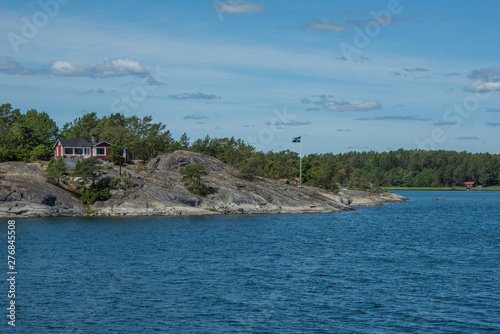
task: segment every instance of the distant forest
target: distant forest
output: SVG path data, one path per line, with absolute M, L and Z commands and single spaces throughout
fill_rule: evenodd
M 160 154 L 183 150 L 188 150 L 207 154 L 233 166 L 241 171 L 241 177 L 250 179 L 257 176 L 278 179 L 299 177 L 299 158 L 298 153 L 288 150 L 277 152 L 260 152 L 240 139 L 230 138 L 213 138 L 207 137 L 192 142 L 185 132 L 177 141 L 172 136 L 170 132 L 163 123 L 154 123 L 151 116 L 140 118 L 136 116 L 127 117 L 119 113 L 99 118 L 93 111 L 66 123 L 60 130 L 47 113 L 32 109 L 22 113 L 8 104 L 2 104 L 0 108 L 0 161 L 32 161 L 50 159 L 53 155 L 52 147 L 57 139 L 89 139 L 95 134 L 99 139 L 109 141 L 117 152 L 123 147 L 128 147 L 133 159 L 146 161 Z M 351 152 L 343 154 L 310 154 L 304 157 L 302 170 L 303 184 L 333 190 L 341 186 L 358 189 L 377 189 L 381 187 L 463 187 L 464 182 L 473 181 L 482 186 L 498 185 L 500 181 L 500 154 L 457 152 L 440 150 L 436 151 L 408 150 L 400 149 L 396 151 L 382 152 Z

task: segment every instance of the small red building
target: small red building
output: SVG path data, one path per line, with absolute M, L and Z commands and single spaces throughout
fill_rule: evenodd
M 465 182 L 464 184 L 467 189 L 470 188 L 475 187 L 475 182 Z
M 53 147 L 54 151 L 54 158 L 76 158 L 83 159 L 91 157 L 97 157 L 103 160 L 108 160 L 108 156 L 110 155 L 109 147 L 112 145 L 107 141 L 97 141 L 94 136 L 92 141 L 75 139 L 58 139 Z

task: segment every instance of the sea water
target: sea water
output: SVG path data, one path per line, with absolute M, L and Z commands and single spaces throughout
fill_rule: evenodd
M 330 214 L 181 217 L 68 218 L 16 219 L 16 328 L 8 324 L 9 284 L 5 279 L 1 286 L 0 309 L 4 310 L 0 326 L 0 332 L 39 333 L 483 333 L 500 333 L 500 192 L 449 192 L 399 191 L 410 201 L 403 203 L 387 203 L 382 206 L 358 208 L 354 211 Z M 2 219 L 0 253 L 4 259 L 3 272 L 7 279 L 7 219 Z

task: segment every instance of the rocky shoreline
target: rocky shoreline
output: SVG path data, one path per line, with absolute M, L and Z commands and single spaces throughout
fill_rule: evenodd
M 0 164 L 0 218 L 25 217 L 115 216 L 190 215 L 234 214 L 323 213 L 352 210 L 354 206 L 380 205 L 385 202 L 398 202 L 407 201 L 405 197 L 391 193 L 374 193 L 359 191 L 343 190 L 337 194 L 310 187 L 298 187 L 273 180 L 257 177 L 252 180 L 240 179 L 237 170 L 212 157 L 197 153 L 184 151 L 179 151 L 169 154 L 165 154 L 151 160 L 147 165 L 130 165 L 123 169 L 122 180 L 126 180 L 127 187 L 111 190 L 111 198 L 105 201 L 98 201 L 86 209 L 74 193 L 75 185 L 80 181 L 69 177 L 59 186 L 47 183 L 44 178 L 44 165 L 37 163 L 6 162 Z M 196 196 L 187 191 L 181 180 L 180 170 L 190 164 L 202 164 L 209 173 L 204 179 L 204 183 L 213 188 L 215 193 L 204 197 Z M 117 166 L 104 168 L 102 178 L 113 179 L 119 177 Z

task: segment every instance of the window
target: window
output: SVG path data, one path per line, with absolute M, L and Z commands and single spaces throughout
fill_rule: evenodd
M 64 154 L 67 155 L 72 155 L 73 153 L 73 148 L 64 148 Z
M 105 155 L 105 148 L 99 147 L 97 148 L 96 149 L 96 154 L 99 155 Z
M 75 148 L 74 150 L 74 154 L 77 155 L 82 155 L 83 153 L 83 149 L 81 148 Z

